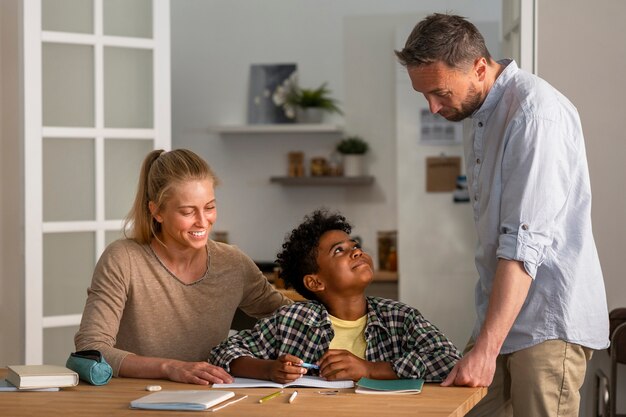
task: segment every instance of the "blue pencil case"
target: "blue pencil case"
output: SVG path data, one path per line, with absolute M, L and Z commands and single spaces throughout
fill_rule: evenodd
M 102 354 L 97 350 L 85 350 L 82 351 L 71 353 L 66 363 L 66 367 L 78 373 L 80 379 L 93 385 L 103 385 L 108 383 L 112 376 L 113 372 L 112 368 L 106 361 Z

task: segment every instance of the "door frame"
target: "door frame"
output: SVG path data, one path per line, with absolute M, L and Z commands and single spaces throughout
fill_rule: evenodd
M 110 36 L 103 35 L 103 0 L 94 0 L 94 34 L 84 34 L 46 31 L 42 30 L 42 11 L 41 0 L 23 0 L 21 13 L 23 49 L 22 66 L 23 97 L 24 207 L 24 355 L 26 364 L 39 364 L 43 362 L 44 342 L 43 334 L 45 329 L 79 325 L 82 314 L 76 314 L 45 317 L 43 307 L 43 237 L 45 233 L 88 231 L 95 234 L 94 264 L 104 249 L 106 231 L 121 230 L 122 219 L 106 220 L 104 214 L 104 140 L 119 138 L 152 140 L 154 148 L 170 150 L 171 142 L 170 42 L 170 6 L 168 1 L 152 0 L 153 35 L 151 39 Z M 45 41 L 94 46 L 94 92 L 95 126 L 90 128 L 52 127 L 43 126 L 42 111 L 42 45 Z M 43 222 L 43 163 L 42 146 L 43 138 L 61 138 L 89 138 L 94 140 L 95 198 L 95 219 L 91 221 Z M 153 60 L 153 129 L 118 129 L 104 127 L 104 114 L 103 50 L 105 46 L 151 49 Z

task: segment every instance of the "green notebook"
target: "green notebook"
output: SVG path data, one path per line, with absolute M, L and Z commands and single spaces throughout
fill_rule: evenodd
M 424 383 L 424 379 L 407 379 L 385 380 L 377 380 L 366 378 L 361 378 L 357 383 L 356 393 L 363 394 L 383 394 L 388 395 L 411 394 L 419 394 L 421 391 Z

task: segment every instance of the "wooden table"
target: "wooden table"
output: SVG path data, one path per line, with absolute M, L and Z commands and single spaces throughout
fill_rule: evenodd
M 437 384 L 425 384 L 422 393 L 415 395 L 369 395 L 355 394 L 353 389 L 343 389 L 336 395 L 323 395 L 313 388 L 298 388 L 298 396 L 292 405 L 287 401 L 294 388 L 285 389 L 285 394 L 259 405 L 258 399 L 277 390 L 272 388 L 233 389 L 237 398 L 248 395 L 246 399 L 216 412 L 217 416 L 265 416 L 280 417 L 287 416 L 330 417 L 365 416 L 378 417 L 385 416 L 456 417 L 465 415 L 487 392 L 487 388 L 441 387 Z M 165 381 L 127 378 L 113 378 L 107 385 L 98 387 L 81 382 L 77 387 L 63 388 L 58 392 L 0 392 L 0 415 L 9 417 L 58 416 L 68 417 L 89 416 L 182 416 L 189 417 L 197 415 L 191 412 L 133 410 L 129 408 L 129 402 L 150 393 L 144 390 L 147 385 L 160 385 L 165 390 L 190 390 L 211 388 Z M 0 379 L 6 375 L 6 369 L 0 369 Z

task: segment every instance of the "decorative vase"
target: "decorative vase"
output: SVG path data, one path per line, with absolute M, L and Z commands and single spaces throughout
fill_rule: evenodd
M 365 171 L 364 154 L 343 154 L 343 175 L 347 177 L 359 177 L 365 175 Z
M 296 114 L 296 118 L 298 123 L 321 123 L 323 118 L 323 114 L 324 110 L 322 108 L 314 107 L 307 107 L 305 108 L 297 108 Z

